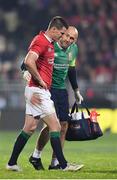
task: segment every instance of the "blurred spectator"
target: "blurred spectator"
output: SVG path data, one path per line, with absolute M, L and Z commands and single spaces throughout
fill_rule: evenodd
M 7 102 L 5 98 L 2 96 L 0 96 L 0 110 L 6 107 L 7 106 Z
M 84 80 L 89 80 L 93 82 L 102 83 L 105 81 L 108 82 L 117 82 L 117 30 L 117 0 L 68 0 L 16 0 L 12 0 L 8 1 L 0 0 L 0 65 L 0 79 L 5 80 L 14 80 L 19 81 L 21 77 L 19 71 L 20 62 L 26 54 L 26 50 L 32 37 L 42 29 L 46 29 L 46 25 L 52 16 L 59 15 L 63 16 L 68 20 L 70 24 L 74 25 L 78 28 L 79 32 L 79 38 L 78 42 L 79 48 L 78 69 L 79 79 Z

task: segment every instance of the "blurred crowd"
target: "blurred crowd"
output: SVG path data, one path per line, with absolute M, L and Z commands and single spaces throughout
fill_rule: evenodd
M 14 80 L 18 81 L 21 79 L 20 70 L 20 65 L 27 52 L 27 48 L 33 36 L 37 34 L 41 29 L 45 30 L 47 27 L 49 21 L 53 16 L 58 15 L 62 16 L 67 19 L 70 25 L 75 25 L 79 31 L 79 40 L 78 38 L 79 54 L 77 64 L 78 78 L 83 81 L 88 80 L 95 83 L 113 82 L 113 83 L 117 82 L 117 0 L 12 0 L 8 1 L 4 0 L 0 0 L 0 80 L 3 81 L 7 80 L 8 81 Z

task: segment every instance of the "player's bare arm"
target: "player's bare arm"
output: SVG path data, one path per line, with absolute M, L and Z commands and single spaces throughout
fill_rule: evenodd
M 36 62 L 38 58 L 38 55 L 36 53 L 30 52 L 29 52 L 26 57 L 24 62 L 28 70 L 35 79 L 36 79 L 39 84 L 39 86 L 44 87 L 42 88 L 47 89 L 47 85 L 46 84 L 42 79 L 38 72 L 36 65 Z

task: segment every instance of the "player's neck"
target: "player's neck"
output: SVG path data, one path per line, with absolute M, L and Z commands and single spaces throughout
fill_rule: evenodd
M 45 30 L 45 36 L 48 38 L 46 39 L 50 39 L 48 40 L 52 42 L 53 41 L 51 32 L 47 30 L 46 32 Z

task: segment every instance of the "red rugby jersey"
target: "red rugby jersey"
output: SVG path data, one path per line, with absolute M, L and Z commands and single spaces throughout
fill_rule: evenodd
M 31 43 L 29 47 L 29 51 L 31 51 L 36 52 L 39 56 L 39 57 L 36 62 L 37 68 L 40 75 L 43 80 L 47 85 L 48 88 L 50 88 L 52 81 L 52 76 L 54 60 L 54 47 L 53 43 L 52 43 L 44 36 L 44 32 L 40 32 L 37 36 L 35 36 Z M 30 81 L 29 86 L 34 86 L 38 87 L 39 85 L 37 81 L 32 77 Z

